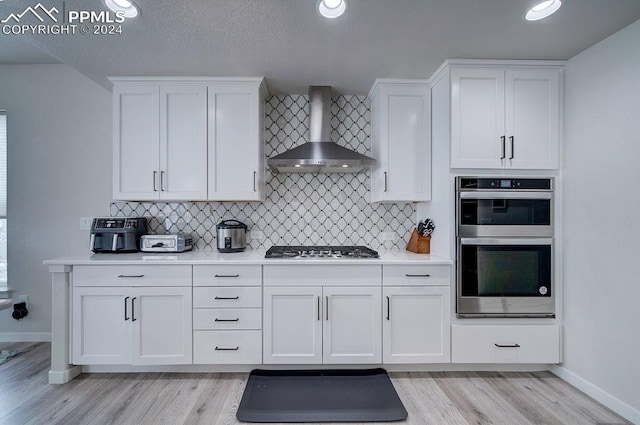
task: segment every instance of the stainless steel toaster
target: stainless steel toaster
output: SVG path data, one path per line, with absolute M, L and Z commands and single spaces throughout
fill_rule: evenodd
M 193 247 L 193 239 L 190 235 L 186 235 L 182 233 L 177 234 L 155 235 L 145 235 L 141 237 L 141 251 L 146 252 L 182 252 L 191 250 Z

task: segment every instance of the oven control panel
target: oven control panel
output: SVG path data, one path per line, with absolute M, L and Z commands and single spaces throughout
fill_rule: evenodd
M 552 178 L 488 178 L 466 177 L 460 177 L 457 179 L 458 185 L 457 190 L 552 190 Z

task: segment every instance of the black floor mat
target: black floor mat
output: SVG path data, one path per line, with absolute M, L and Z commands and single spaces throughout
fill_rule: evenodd
M 400 421 L 406 419 L 407 413 L 384 369 L 371 369 L 369 370 L 332 370 L 278 371 L 256 370 L 251 372 L 237 412 L 237 420 L 244 422 L 264 423 L 319 422 L 377 422 Z

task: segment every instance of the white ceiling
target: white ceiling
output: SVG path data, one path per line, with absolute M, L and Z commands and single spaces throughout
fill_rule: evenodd
M 103 86 L 111 88 L 106 76 L 265 76 L 271 94 L 307 93 L 307 85 L 331 85 L 337 93 L 362 95 L 367 93 L 375 78 L 428 78 L 446 58 L 557 59 L 568 59 L 620 29 L 640 18 L 640 0 L 567 0 L 559 12 L 546 20 L 530 23 L 522 19 L 527 0 L 349 0 L 346 15 L 329 21 L 317 14 L 316 0 L 133 0 L 141 11 L 139 16 L 122 24 L 123 33 L 114 35 L 26 35 L 22 41 L 19 36 L 0 34 L 0 64 L 64 62 Z M 47 8 L 55 5 L 66 10 L 106 10 L 101 0 L 40 0 Z M 0 0 L 0 20 L 28 5 L 35 6 L 39 0 Z

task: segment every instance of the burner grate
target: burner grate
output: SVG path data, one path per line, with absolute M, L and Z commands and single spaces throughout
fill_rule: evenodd
M 273 246 L 265 253 L 265 258 L 298 258 L 302 259 L 309 258 L 313 259 L 320 258 L 344 258 L 351 259 L 355 258 L 359 259 L 368 258 L 379 258 L 378 252 L 364 246 Z

